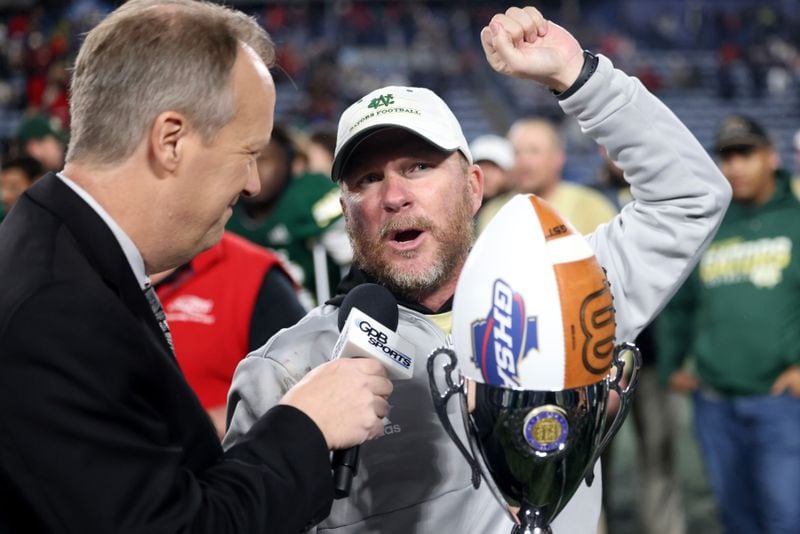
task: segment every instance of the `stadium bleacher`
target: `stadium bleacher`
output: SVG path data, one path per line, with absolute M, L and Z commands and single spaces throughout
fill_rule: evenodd
M 317 121 L 331 123 L 353 98 L 385 84 L 421 84 L 439 91 L 461 121 L 468 140 L 484 133 L 504 133 L 515 117 L 536 114 L 562 118 L 553 98 L 544 90 L 524 81 L 497 76 L 483 61 L 476 32 L 488 14 L 505 5 L 495 2 L 350 2 L 348 8 L 334 2 L 287 1 L 277 2 L 242 1 L 233 3 L 247 9 L 272 31 L 279 49 L 277 120 L 303 128 Z M 712 142 L 714 127 L 727 113 L 746 112 L 762 121 L 774 137 L 786 166 L 793 166 L 791 138 L 800 125 L 800 92 L 797 39 L 800 16 L 789 2 L 762 1 L 755 12 L 752 2 L 733 1 L 721 5 L 710 0 L 680 1 L 649 0 L 645 2 L 572 2 L 569 8 L 558 2 L 543 2 L 558 17 L 581 20 L 576 33 L 586 46 L 605 53 L 627 72 L 640 75 L 708 148 Z M 31 80 L 37 76 L 48 81 L 47 65 L 30 65 L 31 58 L 38 58 L 35 46 L 50 48 L 58 35 L 70 44 L 60 55 L 51 54 L 50 62 L 70 62 L 82 31 L 111 7 L 100 0 L 76 0 L 72 2 L 7 2 L 0 5 L 0 141 L 7 149 L 23 114 L 44 103 L 30 102 Z M 574 125 L 564 124 L 569 159 L 566 178 L 591 184 L 599 161 L 596 149 L 575 134 Z M 720 44 L 730 42 L 737 55 L 728 61 L 731 98 L 720 98 Z M 764 65 L 763 96 L 753 97 L 753 46 L 771 53 Z M 750 16 L 758 22 L 748 32 L 738 31 Z M 330 100 L 309 113 L 309 104 L 324 99 Z M 328 72 L 320 91 L 319 69 Z

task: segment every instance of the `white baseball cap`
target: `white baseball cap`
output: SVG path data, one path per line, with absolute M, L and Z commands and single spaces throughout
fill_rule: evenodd
M 514 162 L 514 155 L 511 143 L 506 138 L 496 135 L 489 134 L 479 136 L 472 141 L 469 146 L 475 162 L 484 161 L 489 161 L 494 163 L 504 170 L 510 170 Z
M 469 147 L 457 119 L 444 101 L 432 91 L 424 88 L 395 86 L 388 86 L 373 91 L 353 104 L 344 111 L 339 121 L 332 173 L 332 180 L 338 181 L 353 151 L 368 134 L 379 129 L 395 127 L 403 129 L 417 135 L 444 151 L 451 151 L 459 150 L 471 164 L 473 160 Z

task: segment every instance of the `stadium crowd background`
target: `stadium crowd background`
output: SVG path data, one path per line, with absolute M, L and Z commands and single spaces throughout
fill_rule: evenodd
M 478 32 L 492 14 L 508 6 L 505 2 L 382 1 L 296 1 L 276 2 L 236 1 L 228 2 L 253 14 L 270 32 L 279 48 L 277 119 L 301 129 L 335 121 L 345 105 L 371 89 L 391 83 L 429 86 L 453 107 L 468 139 L 490 132 L 504 134 L 514 118 L 529 114 L 561 116 L 546 91 L 493 74 L 481 56 Z M 544 13 L 574 30 L 584 47 L 609 55 L 618 67 L 637 76 L 672 108 L 706 146 L 710 145 L 714 125 L 731 111 L 745 111 L 759 119 L 774 136 L 786 164 L 792 165 L 792 137 L 800 117 L 800 53 L 800 7 L 795 0 L 746 1 L 678 0 L 545 1 L 537 3 Z M 0 139 L 6 152 L 25 113 L 44 111 L 68 127 L 67 98 L 68 69 L 82 34 L 119 1 L 0 0 Z M 595 149 L 569 124 L 564 126 L 569 156 L 565 178 L 590 183 L 599 160 Z
M 431 88 L 446 100 L 460 120 L 468 141 L 486 132 L 504 135 L 515 118 L 534 114 L 563 121 L 554 99 L 543 89 L 495 74 L 485 62 L 477 34 L 492 15 L 513 4 L 503 2 L 389 1 L 296 1 L 228 1 L 255 16 L 271 34 L 278 47 L 276 119 L 300 132 L 333 125 L 343 109 L 360 96 L 384 84 L 417 85 Z M 800 1 L 796 0 L 617 0 L 544 0 L 535 3 L 546 16 L 572 29 L 584 47 L 609 56 L 620 69 L 637 76 L 681 118 L 705 146 L 711 148 L 714 129 L 729 113 L 744 112 L 760 121 L 773 137 L 786 169 L 798 171 L 793 136 L 800 126 Z M 67 87 L 70 67 L 82 35 L 118 3 L 99 0 L 0 0 L 0 155 L 3 161 L 20 151 L 19 129 L 31 115 L 45 115 L 55 131 L 69 132 Z M 684 413 L 680 452 L 687 486 L 684 499 L 691 533 L 720 531 Z M 633 532 L 636 483 L 635 462 L 623 459 L 635 455 L 633 440 L 623 432 L 619 446 L 622 458 L 615 466 L 616 482 L 608 531 L 618 533 Z M 602 162 L 596 147 L 568 120 L 560 123 L 568 153 L 565 179 L 590 184 L 596 182 Z

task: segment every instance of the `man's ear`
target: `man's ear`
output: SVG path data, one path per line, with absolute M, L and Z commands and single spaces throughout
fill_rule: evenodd
M 347 208 L 343 197 L 343 193 L 340 189 L 340 193 L 339 200 L 342 212 L 345 219 L 347 218 Z
M 473 209 L 472 214 L 475 215 L 481 206 L 483 197 L 484 179 L 483 171 L 478 164 L 472 164 L 469 169 L 468 179 L 471 199 L 472 197 Z
M 189 132 L 188 121 L 184 115 L 173 111 L 165 111 L 158 115 L 152 125 L 149 134 L 150 151 L 155 161 L 160 168 L 170 173 L 175 172 L 180 161 L 184 157 L 186 138 Z

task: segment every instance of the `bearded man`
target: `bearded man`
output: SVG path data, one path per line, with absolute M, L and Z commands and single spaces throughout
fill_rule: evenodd
M 395 383 L 391 411 L 384 420 L 384 436 L 361 446 L 359 470 L 348 498 L 335 502 L 330 516 L 318 526 L 319 531 L 343 533 L 432 533 L 445 532 L 506 534 L 513 528 L 507 513 L 483 483 L 477 491 L 471 486 L 470 469 L 434 414 L 424 359 L 435 347 L 450 346 L 450 312 L 455 286 L 473 240 L 472 218 L 482 202 L 483 172 L 474 162 L 458 121 L 444 102 L 428 89 L 387 86 L 370 93 L 346 109 L 340 120 L 332 178 L 340 184 L 342 207 L 354 253 L 353 269 L 340 287 L 338 296 L 312 311 L 294 327 L 281 332 L 239 364 L 229 397 L 229 431 L 223 446 L 231 446 L 284 391 L 313 368 L 329 360 L 338 337 L 337 310 L 347 292 L 365 282 L 376 282 L 388 288 L 399 301 L 398 335 L 414 344 L 416 359 L 412 379 Z M 480 36 L 491 67 L 506 74 L 531 79 L 552 89 L 566 112 L 574 116 L 589 135 L 605 145 L 627 177 L 636 200 L 616 218 L 587 238 L 607 271 L 616 308 L 618 340 L 633 340 L 675 291 L 715 232 L 730 198 L 730 188 L 704 149 L 672 113 L 636 80 L 613 68 L 609 60 L 584 51 L 568 31 L 545 20 L 536 8 L 513 8 L 495 16 Z M 597 476 L 591 489 L 583 485 L 551 525 L 556 534 L 596 532 L 600 508 L 601 483 Z M 455 426 L 464 442 L 463 427 Z

